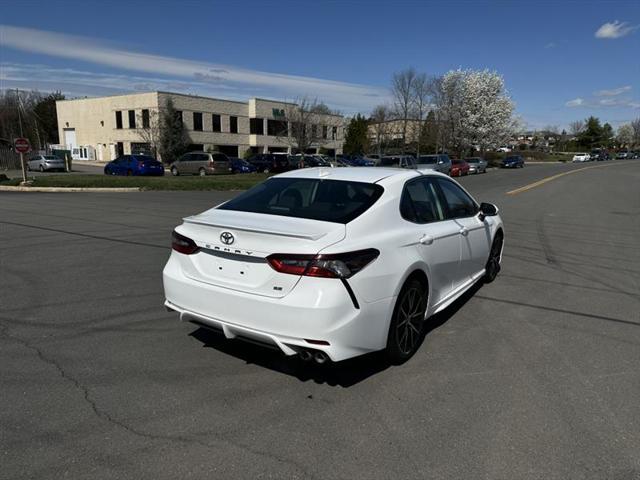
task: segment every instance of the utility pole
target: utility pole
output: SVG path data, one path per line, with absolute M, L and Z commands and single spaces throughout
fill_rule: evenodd
M 20 133 L 20 137 L 23 138 L 22 118 L 21 115 L 21 104 L 19 95 L 19 91 L 16 87 L 16 94 L 18 113 L 19 125 Z M 27 182 L 27 174 L 26 165 L 23 152 L 20 152 L 20 157 L 22 172 L 23 182 L 21 183 L 26 184 Z

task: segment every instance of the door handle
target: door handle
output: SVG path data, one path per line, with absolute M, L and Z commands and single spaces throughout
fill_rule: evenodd
M 460 234 L 464 236 L 467 236 L 469 232 L 469 230 L 465 227 L 461 227 L 459 231 Z
M 419 242 L 424 245 L 430 245 L 434 242 L 434 238 L 432 236 L 424 234 L 420 239 Z

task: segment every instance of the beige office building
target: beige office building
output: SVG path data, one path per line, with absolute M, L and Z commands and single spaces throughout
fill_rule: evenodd
M 102 161 L 109 161 L 123 154 L 149 152 L 161 109 L 172 99 L 175 108 L 181 116 L 192 150 L 217 150 L 232 156 L 243 156 L 248 149 L 256 153 L 279 152 L 292 152 L 291 142 L 279 135 L 286 125 L 287 103 L 255 98 L 244 102 L 165 92 L 141 93 L 60 101 L 56 102 L 59 133 L 62 145 L 72 151 L 74 159 L 88 159 Z M 322 148 L 329 155 L 342 153 L 344 134 L 343 117 L 336 115 L 317 115 L 318 124 L 312 127 L 320 129 L 319 142 L 307 153 L 317 153 Z

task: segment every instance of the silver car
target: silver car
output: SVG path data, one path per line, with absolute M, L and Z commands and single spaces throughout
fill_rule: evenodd
M 209 175 L 232 174 L 232 164 L 225 154 L 217 152 L 210 153 L 198 151 L 184 154 L 170 165 L 170 171 L 172 175 L 177 176 L 183 174 L 199 175 L 202 176 Z
M 27 170 L 32 171 L 39 170 L 40 172 L 56 170 L 65 171 L 66 169 L 65 161 L 64 160 L 52 155 L 35 155 L 30 158 L 27 163 Z
M 472 157 L 463 159 L 469 164 L 469 174 L 473 174 L 486 173 L 487 163 L 483 158 L 479 157 Z
M 432 170 L 449 175 L 451 170 L 451 160 L 447 154 L 432 154 L 430 155 L 422 155 L 418 157 L 417 164 L 417 168 L 425 170 Z

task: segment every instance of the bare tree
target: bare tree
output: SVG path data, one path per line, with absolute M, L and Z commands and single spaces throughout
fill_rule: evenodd
M 640 146 L 640 117 L 631 122 L 630 124 L 633 130 L 633 143 L 635 147 Z
M 384 154 L 387 141 L 387 122 L 393 117 L 390 108 L 385 105 L 377 105 L 374 109 L 371 115 L 371 122 L 375 137 L 377 152 L 380 157 Z
M 429 80 L 426 74 L 422 73 L 416 75 L 413 84 L 414 115 L 417 122 L 417 129 L 418 133 L 417 138 L 417 156 L 419 157 L 420 153 L 421 139 L 421 135 L 425 118 L 431 106 L 431 88 Z
M 576 120 L 578 121 L 574 121 L 569 124 L 569 130 L 572 136 L 576 137 L 577 136 L 581 133 L 582 133 L 585 127 L 585 123 L 581 120 Z
M 412 67 L 393 75 L 391 91 L 394 102 L 394 108 L 396 114 L 401 123 L 402 148 L 404 152 L 406 146 L 407 130 L 408 123 L 414 114 L 415 102 L 415 91 L 414 87 L 416 79 L 418 75 Z
M 154 158 L 157 158 L 160 149 L 162 129 L 160 112 L 157 110 L 148 110 L 148 118 L 146 119 L 141 115 L 139 115 L 136 124 L 141 126 L 135 130 L 144 144 L 147 143 Z
M 329 110 L 324 103 L 305 97 L 297 98 L 293 103 L 287 103 L 284 109 L 286 121 L 282 121 L 282 128 L 275 134 L 279 141 L 289 146 L 293 152 L 305 153 L 309 149 L 313 147 L 319 147 L 337 138 L 339 128 L 342 124 L 342 118 Z

